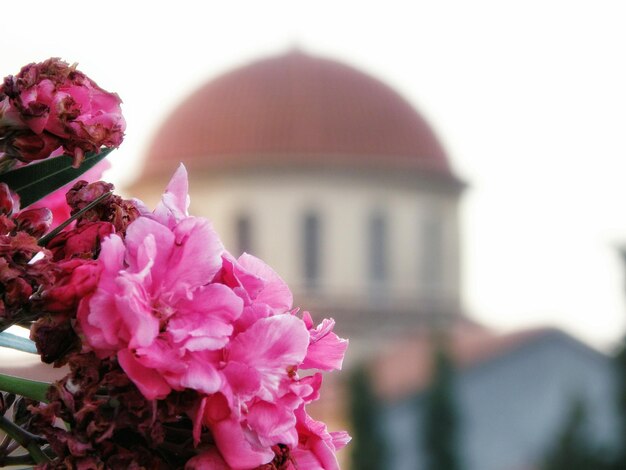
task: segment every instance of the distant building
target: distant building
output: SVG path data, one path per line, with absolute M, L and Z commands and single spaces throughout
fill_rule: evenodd
M 231 253 L 251 252 L 266 261 L 290 284 L 298 305 L 311 311 L 315 318 L 332 315 L 337 321 L 337 331 L 351 339 L 347 362 L 368 361 L 376 372 L 378 392 L 386 401 L 385 427 L 391 443 L 391 470 L 420 469 L 422 455 L 416 443 L 419 439 L 420 393 L 429 381 L 430 350 L 423 341 L 432 326 L 455 332 L 456 345 L 477 340 L 475 349 L 457 352 L 458 364 L 464 364 L 459 380 L 458 396 L 463 410 L 465 470 L 523 470 L 536 463 L 560 425 L 570 399 L 580 397 L 587 401 L 596 438 L 609 441 L 615 430 L 611 407 L 609 359 L 560 332 L 546 331 L 527 336 L 497 337 L 464 317 L 460 300 L 459 203 L 464 184 L 455 176 L 442 145 L 421 115 L 399 94 L 380 81 L 339 62 L 295 51 L 249 64 L 208 82 L 188 97 L 164 122 L 150 147 L 142 176 L 131 192 L 153 205 L 181 160 L 189 170 L 193 214 L 210 217 Z M 332 375 L 326 379 L 325 402 L 316 415 L 327 421 L 344 420 L 345 391 Z M 508 347 L 491 349 L 480 361 L 475 352 L 502 343 Z
M 530 330 L 506 335 L 494 335 L 484 328 L 467 326 L 451 331 L 450 340 L 451 352 L 458 369 L 455 390 L 456 400 L 460 411 L 461 437 L 460 453 L 465 470 L 523 470 L 538 469 L 546 453 L 556 442 L 557 435 L 562 431 L 574 405 L 580 402 L 586 409 L 586 427 L 591 445 L 609 455 L 618 448 L 620 430 L 617 415 L 613 365 L 609 358 L 559 330 L 549 329 Z M 378 359 L 373 366 L 379 394 L 386 402 L 383 425 L 388 438 L 390 468 L 397 470 L 419 470 L 425 469 L 422 430 L 425 394 L 431 375 L 431 343 L 427 335 L 418 335 L 400 342 L 388 354 Z

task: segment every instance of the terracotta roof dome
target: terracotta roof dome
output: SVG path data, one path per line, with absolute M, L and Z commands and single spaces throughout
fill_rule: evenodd
M 442 176 L 452 176 L 444 150 L 429 126 L 410 104 L 395 91 L 380 81 L 344 64 L 298 52 L 291 53 L 258 61 L 225 74 L 209 82 L 191 95 L 172 113 L 159 130 L 149 151 L 145 171 L 149 176 L 169 172 L 182 160 L 191 169 L 204 170 L 281 165 L 309 166 L 358 165 L 389 168 L 396 167 L 434 172 Z

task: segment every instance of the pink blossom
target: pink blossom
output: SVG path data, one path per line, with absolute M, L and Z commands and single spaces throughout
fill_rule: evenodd
M 216 372 L 217 351 L 225 346 L 232 331 L 232 323 L 241 314 L 242 301 L 225 285 L 209 283 L 221 267 L 222 244 L 208 222 L 203 219 L 187 216 L 168 227 L 149 217 L 140 217 L 128 226 L 125 241 L 115 234 L 103 242 L 99 259 L 102 271 L 98 288 L 91 298 L 84 300 L 78 315 L 79 323 L 86 335 L 89 345 L 101 356 L 117 354 L 119 362 L 148 399 L 163 398 L 172 389 L 192 388 L 207 393 L 215 393 L 222 384 L 221 376 Z
M 301 319 L 292 308 L 292 294 L 283 280 L 261 260 L 250 255 L 235 259 L 225 251 L 208 221 L 187 215 L 188 204 L 186 172 L 182 166 L 175 174 L 155 212 L 150 212 L 138 205 L 141 216 L 129 224 L 124 238 L 114 234 L 103 241 L 98 260 L 100 276 L 95 293 L 81 301 L 77 318 L 87 344 L 100 357 L 116 357 L 120 365 L 147 399 L 162 399 L 173 390 L 193 389 L 201 394 L 192 417 L 194 440 L 199 444 L 203 427 L 210 431 L 216 448 L 193 459 L 186 468 L 224 468 L 248 470 L 267 465 L 298 448 L 303 459 L 317 458 L 322 468 L 333 468 L 332 460 L 321 455 L 326 451 L 333 453 L 338 441 L 303 415 L 305 405 L 318 398 L 322 379 L 320 372 L 300 378 L 297 371 L 305 366 L 329 370 L 340 368 L 347 343 L 332 332 L 334 321 L 325 319 L 316 329 L 308 313 Z

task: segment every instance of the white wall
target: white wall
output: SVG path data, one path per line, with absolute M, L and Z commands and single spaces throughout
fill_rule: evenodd
M 321 174 L 286 172 L 266 172 L 212 176 L 192 175 L 189 187 L 192 199 L 191 213 L 210 218 L 228 249 L 234 252 L 236 248 L 235 223 L 240 213 L 251 216 L 253 254 L 263 259 L 285 278 L 296 293 L 303 291 L 302 219 L 307 211 L 316 211 L 321 217 L 322 243 L 321 276 L 318 294 L 331 298 L 364 300 L 364 296 L 373 296 L 373 284 L 369 278 L 367 229 L 369 218 L 374 211 L 385 213 L 387 221 L 388 282 L 377 292 L 385 292 L 399 302 L 413 303 L 417 299 L 436 301 L 443 299 L 457 306 L 459 301 L 459 233 L 456 195 L 384 178 L 356 177 L 346 174 Z M 426 214 L 441 216 L 443 239 L 442 277 L 440 285 L 426 285 L 420 274 L 420 264 L 423 260 L 423 221 Z M 155 188 L 139 191 L 155 194 Z

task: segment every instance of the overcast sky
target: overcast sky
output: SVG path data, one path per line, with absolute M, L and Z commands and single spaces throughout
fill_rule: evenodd
M 56 55 L 75 63 L 103 87 L 121 94 L 128 125 L 126 142 L 115 153 L 112 179 L 121 185 L 136 175 L 143 152 L 161 120 L 181 99 L 210 78 L 253 59 L 283 52 L 295 46 L 308 52 L 342 60 L 387 82 L 412 102 L 430 122 L 448 150 L 453 167 L 469 185 L 462 207 L 465 305 L 477 319 L 502 330 L 547 324 L 559 326 L 599 347 L 610 348 L 626 328 L 622 273 L 615 247 L 626 240 L 626 3 L 622 1 L 484 1 L 460 2 L 269 1 L 83 2 L 33 1 L 4 8 L 0 44 L 0 75 L 16 74 L 23 64 Z

